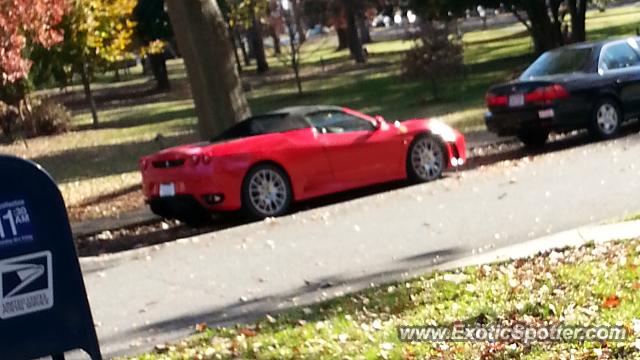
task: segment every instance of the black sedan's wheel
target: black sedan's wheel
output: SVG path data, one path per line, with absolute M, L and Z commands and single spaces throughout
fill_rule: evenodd
M 622 112 L 619 105 L 613 99 L 603 99 L 595 106 L 590 129 L 591 134 L 595 137 L 601 139 L 608 139 L 614 137 L 619 132 L 621 123 L 623 119 Z
M 268 164 L 263 164 L 255 167 L 250 170 L 243 183 L 243 189 L 242 193 L 244 209 L 251 217 L 262 218 L 284 215 L 288 210 L 292 199 L 292 192 L 290 183 L 287 175 L 279 167 Z
M 549 131 L 545 130 L 531 130 L 527 131 L 524 131 L 519 134 L 518 135 L 519 140 L 523 142 L 526 147 L 531 148 L 539 148 L 545 145 L 548 139 L 549 135 Z
M 441 177 L 446 166 L 445 159 L 445 151 L 441 142 L 438 138 L 430 135 L 421 135 L 414 140 L 410 146 L 407 161 L 407 172 L 410 179 L 417 182 L 427 182 L 435 180 Z

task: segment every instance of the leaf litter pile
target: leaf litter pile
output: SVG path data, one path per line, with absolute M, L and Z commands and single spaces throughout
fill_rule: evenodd
M 158 345 L 153 352 L 137 357 L 137 359 L 333 359 L 520 359 L 640 359 L 640 239 L 599 244 L 591 243 L 579 248 L 570 248 L 543 253 L 533 257 L 495 264 L 469 267 L 453 271 L 432 273 L 406 282 L 373 287 L 361 292 L 336 298 L 318 305 L 267 316 L 252 325 L 238 325 L 234 328 L 210 328 L 204 323 L 195 325 L 195 336 L 176 344 Z M 451 325 L 461 322 L 467 325 L 511 325 L 518 323 L 535 325 L 625 326 L 630 337 L 624 342 L 523 343 L 480 342 L 450 343 L 400 343 L 397 334 L 397 325 Z

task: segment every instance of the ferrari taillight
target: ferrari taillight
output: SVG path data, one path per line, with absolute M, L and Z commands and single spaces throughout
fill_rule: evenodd
M 207 163 L 208 165 L 211 161 L 211 157 L 207 155 L 203 155 L 202 159 L 202 163 L 206 165 Z
M 141 159 L 139 165 L 141 170 L 144 171 L 148 169 L 150 163 L 151 162 L 145 159 Z
M 192 155 L 191 158 L 191 164 L 195 166 L 196 165 L 198 165 L 201 159 L 200 155 Z

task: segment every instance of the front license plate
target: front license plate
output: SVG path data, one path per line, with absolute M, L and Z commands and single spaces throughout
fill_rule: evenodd
M 162 197 L 168 197 L 175 196 L 175 184 L 171 183 L 167 184 L 160 184 L 159 191 L 159 196 Z
M 509 107 L 520 107 L 524 105 L 524 95 L 520 94 L 516 94 L 518 95 L 513 95 L 509 96 Z

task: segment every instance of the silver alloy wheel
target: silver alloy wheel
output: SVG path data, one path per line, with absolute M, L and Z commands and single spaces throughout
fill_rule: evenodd
M 619 118 L 617 109 L 612 104 L 608 103 L 603 103 L 598 109 L 596 115 L 596 119 L 598 127 L 602 133 L 606 135 L 610 135 L 614 133 L 618 128 Z
M 275 215 L 282 211 L 286 204 L 288 195 L 285 180 L 279 173 L 271 169 L 261 169 L 252 176 L 249 183 L 249 198 L 254 208 L 264 215 L 269 216 Z
M 414 143 L 411 154 L 411 163 L 415 174 L 425 181 L 431 181 L 439 178 L 444 168 L 444 156 L 442 147 L 438 141 L 432 137 L 425 136 L 419 139 Z

